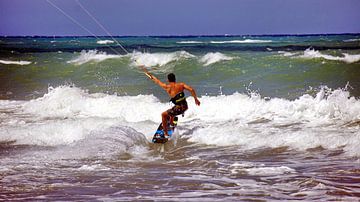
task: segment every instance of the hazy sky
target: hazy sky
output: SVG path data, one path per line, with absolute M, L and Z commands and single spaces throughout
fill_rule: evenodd
M 114 35 L 204 35 L 227 34 L 304 34 L 327 33 L 360 33 L 360 0 L 79 0 L 90 12 L 94 16 Z M 75 24 L 64 15 L 53 7 L 45 0 L 0 0 L 0 35 L 92 35 Z M 82 9 L 75 0 L 50 0 L 96 35 L 107 35 Z

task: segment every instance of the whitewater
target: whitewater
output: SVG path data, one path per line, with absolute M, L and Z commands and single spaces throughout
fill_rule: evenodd
M 346 91 L 341 89 L 331 91 L 324 87 L 315 97 L 304 95 L 293 101 L 277 98 L 266 100 L 257 94 L 246 95 L 238 93 L 232 95 L 206 96 L 201 97 L 202 107 L 197 109 L 191 99 L 186 116 L 181 120 L 184 126 L 195 129 L 188 138 L 190 142 L 200 143 L 208 145 L 226 146 L 239 145 L 247 149 L 267 147 L 274 148 L 285 146 L 295 150 L 304 151 L 308 149 L 319 147 L 326 149 L 336 149 L 341 148 L 345 151 L 345 155 L 359 157 L 360 151 L 357 147 L 359 140 L 358 126 L 349 127 L 353 123 L 360 122 L 360 102 Z M 49 88 L 49 92 L 42 97 L 28 101 L 0 101 L 1 106 L 4 111 L 11 111 L 12 115 L 4 112 L 1 117 L 10 121 L 1 123 L 1 141 L 15 141 L 19 144 L 46 146 L 65 145 L 84 139 L 94 131 L 107 129 L 117 125 L 130 126 L 135 130 L 139 130 L 139 135 L 151 140 L 153 130 L 150 126 L 161 121 L 160 113 L 171 106 L 167 103 L 162 103 L 153 95 L 121 96 L 102 94 L 90 94 L 83 90 L 76 87 L 62 86 L 55 88 Z M 347 138 L 336 136 L 338 127 L 341 131 L 348 130 Z M 282 127 L 288 129 L 279 134 L 275 132 Z M 221 135 L 217 134 L 220 127 Z M 268 141 L 272 139 L 277 141 Z

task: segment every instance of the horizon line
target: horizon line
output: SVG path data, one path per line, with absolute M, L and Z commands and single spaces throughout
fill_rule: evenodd
M 94 36 L 90 35 L 0 35 L 0 37 L 7 38 L 34 37 L 32 38 L 40 37 L 51 38 L 56 37 L 54 38 L 69 37 L 90 37 L 94 38 L 99 37 L 105 38 L 106 37 L 117 37 L 121 38 L 130 37 L 152 37 L 165 38 L 174 37 L 172 38 L 180 37 L 178 38 L 185 37 L 237 37 L 241 37 L 248 36 L 252 37 L 267 36 L 279 36 L 277 37 L 284 36 L 311 36 L 332 35 L 360 35 L 360 33 L 313 33 L 311 34 L 217 34 L 211 35 L 213 34 L 206 35 L 208 34 L 202 35 L 191 35 L 193 34 L 187 35 L 114 35 L 110 36 L 106 35 L 98 35 Z

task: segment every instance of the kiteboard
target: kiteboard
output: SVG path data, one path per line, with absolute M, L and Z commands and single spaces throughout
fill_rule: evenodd
M 163 144 L 170 140 L 172 136 L 177 125 L 178 117 L 174 117 L 173 122 L 171 125 L 169 122 L 170 121 L 168 118 L 167 125 L 168 133 L 168 137 L 165 137 L 163 127 L 161 122 L 153 137 L 152 142 L 154 143 L 158 143 Z

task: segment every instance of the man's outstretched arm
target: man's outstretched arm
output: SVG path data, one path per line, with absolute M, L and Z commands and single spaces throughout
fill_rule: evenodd
M 198 99 L 195 91 L 192 87 L 185 84 L 184 83 L 184 88 L 189 91 L 194 98 L 195 100 L 196 105 L 200 106 L 200 101 Z
M 162 82 L 149 72 L 145 69 L 145 66 L 140 66 L 143 70 L 146 75 L 153 81 L 161 87 L 166 90 L 167 86 L 166 84 Z

